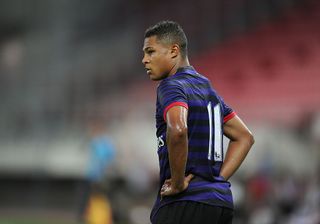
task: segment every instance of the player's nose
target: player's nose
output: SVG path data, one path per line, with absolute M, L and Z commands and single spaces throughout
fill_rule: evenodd
M 142 59 L 142 62 L 144 65 L 148 63 L 149 61 L 145 55 L 144 55 Z

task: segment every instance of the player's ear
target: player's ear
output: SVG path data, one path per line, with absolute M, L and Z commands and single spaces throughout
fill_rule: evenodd
M 172 44 L 171 51 L 171 56 L 172 58 L 176 58 L 179 54 L 180 53 L 180 49 L 179 45 L 175 44 L 173 46 Z

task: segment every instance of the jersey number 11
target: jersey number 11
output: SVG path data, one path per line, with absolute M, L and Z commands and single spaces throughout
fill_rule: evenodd
M 221 111 L 220 104 L 215 105 L 212 112 L 212 105 L 210 101 L 207 106 L 209 121 L 209 139 L 208 156 L 208 160 L 212 160 L 212 156 L 214 160 L 214 161 L 221 162 L 223 161 L 223 153 L 222 138 L 223 140 L 222 132 L 221 115 Z M 214 140 L 214 143 L 211 142 Z M 214 138 L 213 136 L 214 133 Z

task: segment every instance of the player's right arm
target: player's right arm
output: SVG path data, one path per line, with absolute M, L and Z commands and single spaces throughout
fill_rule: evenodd
M 192 174 L 185 176 L 185 172 L 188 152 L 188 136 L 187 138 L 188 130 L 187 125 L 188 107 L 187 97 L 184 88 L 180 82 L 176 80 L 166 80 L 161 82 L 157 90 L 158 101 L 163 109 L 163 119 L 166 123 L 167 128 L 166 133 L 166 141 L 168 152 L 168 156 L 171 178 L 166 180 L 163 185 L 161 191 L 161 196 L 167 196 L 177 194 L 185 190 L 193 176 Z
M 188 140 L 187 133 L 188 135 L 187 122 L 187 117 L 188 111 L 185 107 L 181 106 L 175 106 L 170 108 L 166 114 L 167 128 L 167 140 L 168 153 L 171 175 L 170 179 L 166 180 L 161 190 L 161 196 L 165 196 L 174 195 L 179 193 L 183 191 L 188 187 L 189 183 L 193 177 L 192 173 L 185 177 L 185 169 L 187 160 L 188 148 Z
M 243 161 L 254 143 L 254 138 L 251 132 L 238 116 L 234 116 L 234 117 L 226 122 L 223 127 L 224 135 L 230 139 L 227 152 L 220 173 L 221 176 L 228 180 L 234 173 L 239 167 Z

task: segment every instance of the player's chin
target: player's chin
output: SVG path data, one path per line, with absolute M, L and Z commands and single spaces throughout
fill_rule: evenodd
M 152 81 L 157 81 L 161 80 L 161 77 L 158 76 L 153 74 L 150 74 L 149 77 Z

